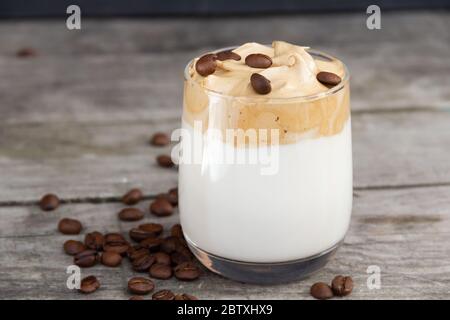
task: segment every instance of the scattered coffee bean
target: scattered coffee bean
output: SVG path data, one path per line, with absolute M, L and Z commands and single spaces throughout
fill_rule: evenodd
M 329 72 L 319 72 L 316 77 L 318 81 L 325 85 L 332 86 L 334 86 L 340 83 L 341 82 L 341 78 L 337 75 L 333 73 Z
M 133 228 L 129 231 L 129 235 L 131 239 L 137 242 L 140 242 L 148 238 L 155 237 L 154 233 L 149 232 L 142 230 L 138 228 Z
M 33 48 L 28 47 L 24 48 L 23 48 L 17 51 L 16 56 L 22 58 L 26 58 L 33 57 L 37 55 L 37 51 Z
M 81 252 L 74 256 L 74 264 L 82 268 L 86 268 L 94 266 L 97 262 L 98 260 L 97 251 L 88 249 Z
M 251 54 L 246 57 L 245 62 L 248 66 L 255 68 L 269 68 L 272 64 L 272 59 L 268 56 L 264 54 L 260 54 L 259 53 L 255 54 Z
M 143 213 L 140 209 L 134 208 L 125 208 L 120 211 L 118 215 L 120 220 L 125 221 L 136 221 L 141 220 L 144 216 L 144 211 Z
M 190 262 L 191 261 L 191 257 L 182 253 L 178 252 L 175 252 L 170 255 L 170 256 L 172 263 L 172 264 L 176 266 L 182 264 L 186 262 Z
M 333 292 L 331 288 L 328 284 L 322 282 L 318 282 L 318 283 L 313 284 L 310 289 L 310 293 L 314 298 L 323 300 L 324 299 L 328 299 L 333 297 Z
M 170 202 L 173 206 L 177 206 L 178 204 L 178 197 L 173 194 L 167 193 L 161 193 L 156 196 L 156 199 L 161 198 L 166 200 Z
M 180 246 L 179 238 L 171 236 L 169 236 L 162 241 L 161 245 L 160 250 L 168 254 L 172 254 L 171 253 L 176 251 L 177 247 Z
M 170 267 L 171 263 L 171 260 L 170 255 L 164 252 L 157 252 L 154 254 L 155 258 L 155 263 L 169 265 Z
M 185 262 L 181 264 L 180 264 L 174 268 L 174 272 L 177 279 L 184 281 L 191 281 L 197 279 L 200 275 L 200 271 L 198 267 L 191 262 Z
M 155 263 L 150 268 L 149 272 L 151 277 L 158 279 L 163 279 L 163 280 L 171 278 L 173 273 L 172 274 L 172 269 L 169 265 L 165 264 Z
M 83 278 L 80 283 L 80 287 L 79 291 L 83 293 L 87 294 L 91 293 L 95 291 L 100 287 L 100 283 L 96 277 L 94 276 L 89 276 L 84 278 Z
M 103 253 L 101 257 L 101 263 L 106 266 L 111 267 L 116 267 L 120 265 L 122 260 L 122 256 L 115 252 L 107 251 Z
M 168 135 L 164 133 L 160 132 L 158 132 L 154 134 L 151 139 L 150 142 L 153 146 L 156 146 L 161 147 L 170 144 L 170 139 Z
M 175 298 L 175 296 L 173 292 L 169 290 L 160 290 L 152 295 L 152 300 L 174 300 Z
M 104 237 L 100 232 L 96 231 L 89 233 L 87 233 L 85 237 L 84 242 L 87 248 L 94 250 L 99 251 L 103 250 L 104 241 Z
M 60 202 L 59 198 L 54 194 L 47 194 L 42 197 L 39 204 L 42 211 L 50 211 L 54 210 L 59 206 Z
M 162 198 L 157 198 L 151 203 L 150 208 L 151 213 L 157 216 L 168 216 L 172 214 L 174 209 L 172 204 L 166 199 Z
M 174 206 L 178 205 L 178 188 L 173 188 L 168 191 L 169 198 L 169 202 L 171 202 Z
M 141 296 L 132 296 L 128 299 L 131 300 L 143 300 L 145 299 Z
M 161 224 L 153 223 L 146 223 L 138 226 L 138 228 L 147 232 L 154 234 L 154 237 L 156 237 L 160 235 L 163 231 L 163 227 Z
M 223 61 L 226 60 L 232 60 L 239 61 L 241 60 L 241 56 L 238 54 L 230 50 L 226 50 L 224 51 L 219 52 L 215 55 L 217 55 L 217 60 Z
M 58 222 L 58 229 L 61 233 L 66 234 L 74 235 L 75 234 L 79 234 L 82 228 L 82 227 L 81 223 L 77 220 L 68 218 L 64 218 Z
M 183 293 L 184 294 L 178 294 L 175 296 L 175 300 L 198 300 L 198 298 L 192 295 L 187 294 Z
M 116 242 L 106 242 L 103 248 L 105 250 L 103 251 L 114 252 L 124 256 L 129 248 L 129 246 L 128 242 L 124 241 L 118 241 Z
M 184 236 L 181 225 L 180 224 L 176 224 L 172 226 L 171 231 L 171 235 L 178 238 L 184 238 Z
M 104 238 L 104 242 L 115 242 L 126 241 L 125 239 L 121 234 L 117 233 L 107 233 L 109 234 L 105 234 Z
M 271 92 L 271 84 L 270 80 L 269 80 L 262 75 L 257 73 L 253 73 L 251 76 L 250 81 L 252 86 L 255 91 L 256 92 L 263 95 L 267 94 Z
M 202 76 L 205 77 L 215 72 L 217 64 L 216 62 L 217 56 L 216 54 L 206 54 L 198 59 L 195 66 L 196 71 Z
M 352 292 L 353 288 L 353 281 L 351 277 L 350 276 L 346 276 L 338 275 L 332 281 L 332 289 L 333 293 L 337 296 L 344 296 L 348 295 Z
M 127 205 L 134 205 L 141 201 L 143 197 L 143 194 L 141 190 L 137 188 L 136 188 L 129 190 L 122 198 L 122 202 Z
M 64 243 L 63 247 L 65 252 L 69 255 L 75 255 L 85 250 L 86 250 L 86 248 L 84 244 L 82 242 L 73 240 L 68 240 Z
M 154 290 L 154 285 L 153 281 L 147 278 L 141 277 L 132 277 L 128 282 L 128 290 L 132 293 L 141 295 L 149 293 Z
M 139 257 L 132 261 L 132 269 L 138 272 L 148 272 L 150 268 L 154 263 L 156 258 L 152 255 L 148 254 L 147 255 L 143 255 Z
M 163 241 L 162 239 L 158 238 L 148 238 L 140 242 L 140 245 L 144 248 L 148 249 L 151 252 L 155 252 L 159 251 L 161 245 Z
M 173 167 L 174 165 L 174 164 L 170 156 L 168 155 L 159 155 L 156 160 L 159 165 L 159 166 L 167 168 Z
M 133 252 L 128 252 L 128 256 L 131 261 L 133 261 L 146 255 L 150 255 L 150 253 L 148 249 L 144 248 L 140 248 L 140 249 L 132 251 Z

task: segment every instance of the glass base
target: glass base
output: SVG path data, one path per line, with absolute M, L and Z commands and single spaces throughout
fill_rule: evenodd
M 204 251 L 196 246 L 186 237 L 189 247 L 193 253 L 202 264 L 210 270 L 227 278 L 240 282 L 256 284 L 277 284 L 290 282 L 302 279 L 314 273 L 324 267 L 331 259 L 343 241 L 341 241 L 334 246 L 316 255 L 309 257 L 296 260 L 278 263 L 256 263 L 237 261 L 217 256 Z

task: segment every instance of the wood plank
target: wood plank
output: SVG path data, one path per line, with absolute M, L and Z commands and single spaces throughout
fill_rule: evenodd
M 5 205 L 9 203 L 38 200 L 44 193 L 53 192 L 68 200 L 118 198 L 131 187 L 138 186 L 149 196 L 168 190 L 177 184 L 177 173 L 175 169 L 160 168 L 155 163 L 155 157 L 162 153 L 170 153 L 170 147 L 160 149 L 148 145 L 148 139 L 154 131 L 162 131 L 169 132 L 180 124 L 178 118 L 164 120 L 112 123 L 60 123 L 16 125 L 4 125 L 0 127 L 0 167 L 2 183 L 0 189 L 0 202 Z M 354 183 L 356 188 L 372 188 L 420 185 L 446 184 L 450 183 L 450 153 L 444 146 L 450 145 L 450 113 L 437 112 L 395 112 L 357 113 L 353 115 Z
M 305 280 L 285 285 L 271 286 L 244 285 L 223 278 L 206 271 L 202 278 L 192 283 L 182 283 L 175 280 L 156 281 L 157 288 L 167 288 L 177 292 L 193 293 L 203 299 L 233 298 L 250 299 L 309 299 L 309 286 L 316 281 L 329 281 L 337 274 L 351 274 L 357 284 L 350 299 L 440 299 L 450 297 L 450 248 L 447 244 L 450 240 L 450 210 L 449 203 L 450 187 L 435 187 L 392 190 L 371 190 L 359 191 L 355 197 L 352 223 L 343 247 L 339 250 L 335 258 L 325 269 Z M 102 289 L 92 295 L 87 296 L 65 289 L 66 276 L 65 269 L 72 260 L 62 252 L 61 246 L 64 241 L 71 238 L 82 240 L 83 236 L 64 236 L 57 233 L 56 228 L 57 221 L 64 216 L 75 217 L 81 220 L 86 227 L 82 233 L 94 230 L 107 231 L 125 231 L 140 222 L 117 222 L 116 213 L 122 206 L 117 203 L 102 204 L 74 204 L 64 205 L 54 212 L 41 212 L 36 206 L 9 208 L 0 208 L 2 223 L 0 227 L 0 286 L 1 298 L 19 299 L 126 299 L 129 295 L 125 290 L 126 279 L 134 275 L 127 262 L 119 270 L 98 266 L 83 271 L 83 275 L 94 274 L 102 281 Z M 378 265 L 381 269 L 382 288 L 378 290 L 369 290 L 366 285 L 367 277 L 366 269 L 370 265 Z M 145 221 L 162 223 L 167 227 L 178 220 L 178 214 L 165 218 L 156 218 L 147 214 Z M 146 208 L 146 201 L 138 206 Z

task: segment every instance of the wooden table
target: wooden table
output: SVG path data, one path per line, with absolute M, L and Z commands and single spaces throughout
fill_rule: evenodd
M 158 149 L 148 145 L 148 138 L 156 131 L 169 131 L 179 126 L 182 95 L 182 73 L 185 63 L 192 57 L 209 49 L 251 41 L 266 42 L 279 39 L 313 46 L 341 57 L 349 66 L 352 76 L 352 107 L 355 197 L 351 227 L 344 244 L 333 261 L 322 271 L 304 281 L 278 286 L 244 285 L 207 273 L 197 282 L 156 281 L 157 287 L 192 293 L 204 299 L 232 298 L 253 299 L 307 299 L 311 283 L 329 280 L 336 274 L 351 274 L 357 284 L 352 299 L 429 299 L 450 298 L 450 34 L 450 13 L 407 13 L 383 14 L 381 31 L 366 30 L 364 14 L 212 19 L 83 20 L 82 31 L 67 31 L 64 21 L 1 21 L 0 26 L 0 242 L 0 299 L 126 299 L 125 283 L 133 273 L 127 263 L 115 269 L 98 266 L 83 272 L 99 276 L 102 288 L 92 295 L 85 296 L 66 288 L 66 268 L 72 260 L 62 252 L 62 243 L 69 238 L 82 239 L 84 234 L 72 237 L 59 234 L 55 228 L 61 217 L 75 217 L 85 223 L 85 231 L 125 231 L 136 223 L 119 222 L 116 216 L 122 206 L 118 201 L 123 193 L 131 187 L 142 187 L 148 199 L 177 185 L 177 171 L 159 168 L 154 161 L 156 154 L 168 152 L 169 148 Z M 42 212 L 35 203 L 47 191 L 57 193 L 66 202 L 55 212 Z M 381 268 L 381 288 L 369 290 L 366 284 L 370 264 Z M 38 53 L 37 57 L 21 59 L 14 55 L 21 47 L 34 47 Z M 147 214 L 145 221 L 156 221 L 168 226 L 178 221 L 178 214 L 167 218 L 156 218 Z M 138 205 L 147 211 L 149 200 Z

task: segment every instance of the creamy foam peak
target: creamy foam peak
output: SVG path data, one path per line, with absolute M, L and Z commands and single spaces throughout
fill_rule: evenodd
M 232 96 L 262 96 L 250 81 L 251 76 L 256 73 L 263 76 L 270 84 L 270 92 L 264 91 L 264 96 L 270 98 L 286 98 L 312 95 L 329 90 L 329 85 L 325 85 L 317 74 L 321 72 L 332 73 L 343 79 L 345 75 L 344 66 L 338 59 L 329 61 L 314 59 L 307 51 L 308 47 L 297 46 L 283 41 L 274 41 L 270 47 L 253 42 L 244 44 L 232 50 L 240 59 L 227 59 L 223 60 L 215 59 L 210 61 L 211 73 L 205 76 L 200 74 L 196 69 L 196 65 L 200 58 L 195 59 L 189 70 L 190 76 L 204 88 L 213 91 Z M 246 60 L 249 55 L 265 55 L 271 59 L 271 65 L 266 68 L 257 68 L 247 65 Z

